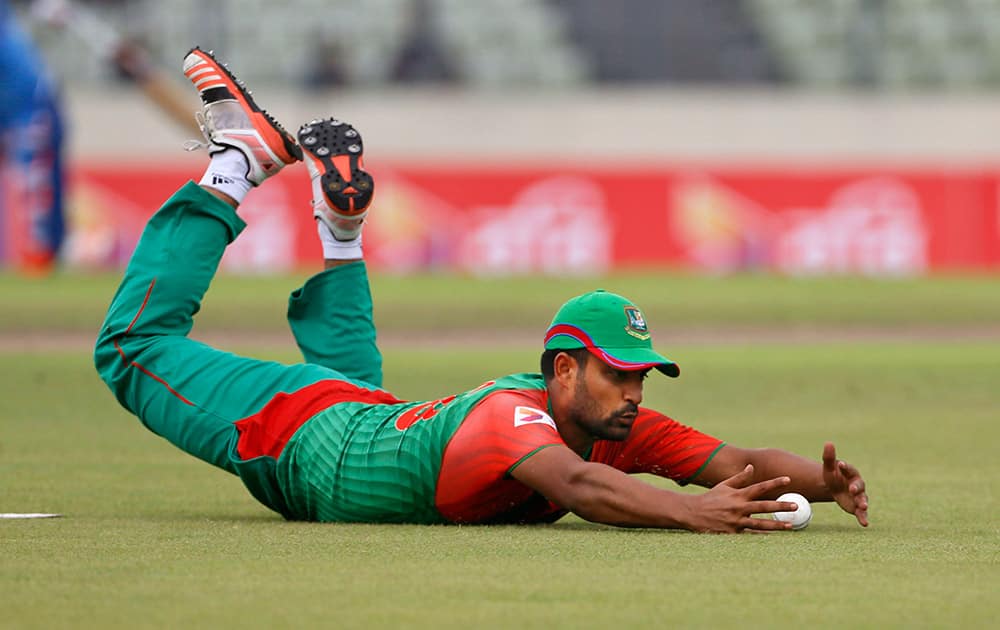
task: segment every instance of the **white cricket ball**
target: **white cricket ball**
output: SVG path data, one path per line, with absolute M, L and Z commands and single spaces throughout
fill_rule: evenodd
M 784 502 L 794 502 L 798 507 L 794 512 L 777 512 L 773 513 L 773 518 L 777 520 L 791 523 L 793 531 L 803 529 L 810 523 L 812 514 L 811 506 L 807 499 L 800 494 L 796 493 L 786 493 L 778 497 L 777 501 Z

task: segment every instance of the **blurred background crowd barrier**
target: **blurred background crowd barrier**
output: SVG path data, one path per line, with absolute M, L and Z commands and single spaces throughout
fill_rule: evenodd
M 378 181 L 377 204 L 365 239 L 373 267 L 388 271 L 455 270 L 476 273 L 600 273 L 619 268 L 666 267 L 721 273 L 760 269 L 794 275 L 838 273 L 893 275 L 1000 269 L 1000 0 L 288 0 L 105 0 L 78 3 L 77 9 L 140 46 L 195 111 L 199 103 L 179 71 L 180 59 L 193 44 L 216 50 L 253 89 L 260 103 L 291 128 L 317 116 L 335 115 L 354 122 L 365 135 L 368 162 Z M 111 268 L 124 263 L 146 218 L 184 180 L 198 177 L 205 158 L 181 153 L 180 144 L 192 132 L 164 115 L 163 104 L 100 48 L 103 36 L 46 22 L 37 2 L 11 2 L 63 86 L 69 123 L 66 267 Z M 243 211 L 251 226 L 223 262 L 229 270 L 275 272 L 313 263 L 319 253 L 308 214 L 308 185 L 303 168 L 252 193 Z M 8 207 L 3 221 L 7 259 L 22 228 Z

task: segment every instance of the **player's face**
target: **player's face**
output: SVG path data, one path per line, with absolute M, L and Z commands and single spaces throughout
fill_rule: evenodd
M 616 369 L 595 358 L 590 358 L 585 363 L 576 382 L 570 417 L 593 438 L 620 441 L 627 438 L 638 411 L 638 405 L 642 402 L 643 382 L 649 370 L 627 371 Z

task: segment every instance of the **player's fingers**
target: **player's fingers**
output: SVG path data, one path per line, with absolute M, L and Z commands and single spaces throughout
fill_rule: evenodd
M 856 477 L 860 477 L 860 473 L 858 469 L 854 466 L 842 460 L 837 462 L 837 466 L 841 473 L 850 478 Z
M 831 442 L 826 442 L 824 446 L 822 458 L 824 468 L 830 471 L 833 471 L 835 467 L 836 457 L 836 450 L 834 444 Z
M 798 509 L 798 505 L 794 502 L 782 501 L 762 500 L 760 501 L 753 501 L 748 504 L 749 514 L 759 514 L 779 512 L 793 512 Z
M 866 493 L 862 492 L 856 494 L 852 497 L 854 502 L 854 508 L 853 512 L 861 526 L 866 527 L 868 526 L 868 515 L 869 501 Z
M 855 515 L 860 525 L 864 527 L 868 527 L 869 523 L 868 518 L 867 505 L 864 509 L 860 507 L 855 510 Z
M 753 477 L 753 464 L 748 464 L 742 471 L 722 481 L 719 485 L 724 485 L 735 488 L 743 488 Z
M 744 490 L 750 498 L 756 498 L 767 494 L 773 491 L 788 485 L 791 481 L 790 477 L 784 476 L 766 480 L 747 486 Z

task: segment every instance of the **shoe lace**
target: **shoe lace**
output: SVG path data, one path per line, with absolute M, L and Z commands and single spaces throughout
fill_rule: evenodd
M 205 140 L 204 142 L 194 139 L 186 140 L 182 145 L 185 151 L 190 152 L 200 149 L 209 149 L 212 143 L 207 121 L 202 111 L 196 111 L 194 115 L 199 128 Z

